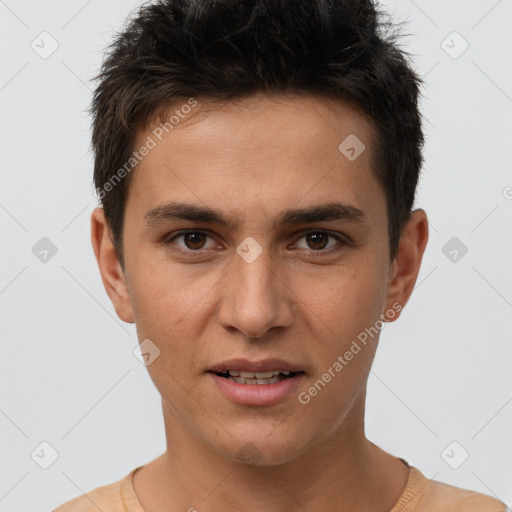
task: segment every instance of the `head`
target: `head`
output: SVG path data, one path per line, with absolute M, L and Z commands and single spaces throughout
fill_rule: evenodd
M 382 20 L 372 1 L 319 0 L 310 2 L 282 0 L 236 1 L 161 0 L 143 7 L 113 42 L 99 76 L 92 107 L 93 119 L 94 181 L 103 207 L 92 214 L 92 240 L 106 289 L 121 319 L 136 323 L 139 341 L 148 340 L 160 353 L 147 368 L 162 397 L 167 418 L 207 448 L 235 460 L 247 446 L 256 446 L 262 463 L 277 464 L 292 460 L 343 429 L 360 432 L 365 387 L 383 322 L 396 320 L 412 292 L 428 236 L 426 215 L 420 210 L 412 211 L 422 160 L 423 139 L 418 108 L 419 80 L 396 45 L 397 34 Z M 275 357 L 297 368 L 293 396 L 264 405 L 235 403 L 217 390 L 219 365 L 234 357 L 256 362 Z M 353 409 L 353 422 L 345 421 Z

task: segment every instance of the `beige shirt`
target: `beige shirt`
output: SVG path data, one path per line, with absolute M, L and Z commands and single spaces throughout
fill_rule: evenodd
M 418 469 L 409 465 L 405 460 L 400 458 L 410 469 L 408 481 L 404 490 L 397 503 L 390 512 L 512 512 L 504 503 L 490 496 L 472 491 L 463 489 L 437 481 L 427 479 Z M 52 512 L 97 512 L 101 510 L 105 512 L 145 512 L 135 493 L 133 485 L 133 474 L 143 466 L 139 466 L 115 483 L 97 488 L 58 507 Z

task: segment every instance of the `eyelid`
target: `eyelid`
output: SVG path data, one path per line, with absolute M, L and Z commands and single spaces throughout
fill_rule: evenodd
M 349 244 L 349 239 L 343 234 L 338 232 L 334 232 L 326 229 L 312 229 L 310 228 L 303 231 L 296 233 L 295 236 L 298 237 L 297 241 L 301 239 L 307 235 L 313 233 L 322 233 L 326 234 L 335 239 L 338 243 L 334 246 L 324 250 L 302 249 L 297 249 L 300 251 L 305 251 L 311 257 L 319 257 L 331 255 L 340 251 L 341 249 Z
M 309 234 L 314 233 L 325 233 L 339 242 L 337 245 L 326 250 L 298 249 L 314 256 L 328 255 L 339 251 L 343 247 L 350 244 L 350 239 L 342 233 L 330 231 L 331 230 L 316 228 L 307 228 L 296 233 L 292 236 L 298 237 L 297 241 Z M 215 239 L 213 235 L 210 234 L 208 230 L 198 229 L 185 229 L 164 237 L 162 240 L 163 246 L 168 246 L 172 245 L 174 240 L 189 233 L 198 233 L 203 234 L 210 238 Z M 178 246 L 171 249 L 176 252 L 190 256 L 197 256 L 204 255 L 210 252 L 213 249 L 197 249 L 199 250 L 185 249 Z
M 199 233 L 205 235 L 213 240 L 214 238 L 207 230 L 193 229 L 186 230 L 182 230 L 167 236 L 162 239 L 163 246 L 168 246 L 172 245 L 175 239 L 183 236 L 190 233 Z M 182 248 L 182 247 L 177 246 L 171 250 L 179 253 L 189 255 L 203 255 L 206 253 L 211 251 L 213 249 L 201 249 L 195 250 Z

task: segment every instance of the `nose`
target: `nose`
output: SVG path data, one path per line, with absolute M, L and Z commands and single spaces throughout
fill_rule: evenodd
M 224 278 L 220 285 L 221 293 L 221 304 L 218 315 L 219 321 L 225 328 L 231 331 L 236 330 L 242 333 L 246 338 L 259 339 L 264 337 L 266 333 L 273 328 L 290 326 L 293 320 L 293 304 L 294 296 L 293 292 L 284 282 L 284 277 L 267 249 L 262 252 L 254 261 L 247 261 L 236 253 L 231 269 Z

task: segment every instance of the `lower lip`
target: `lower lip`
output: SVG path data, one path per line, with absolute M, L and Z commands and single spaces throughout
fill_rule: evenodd
M 227 378 L 218 375 L 212 372 L 208 372 L 223 396 L 232 401 L 242 405 L 265 406 L 276 404 L 292 394 L 297 388 L 305 376 L 304 372 L 272 384 L 256 384 L 252 385 L 244 384 L 239 384 Z

